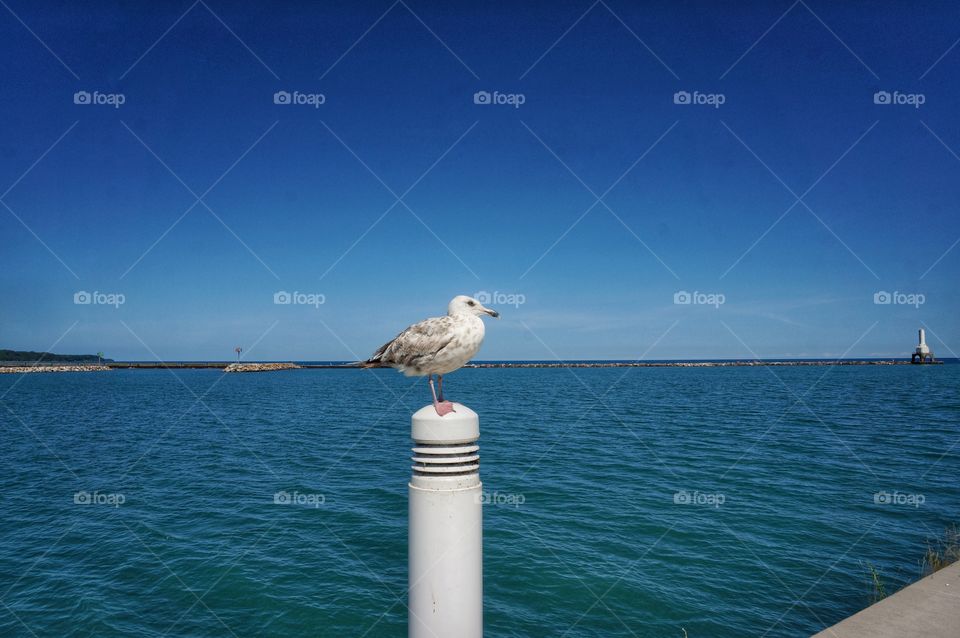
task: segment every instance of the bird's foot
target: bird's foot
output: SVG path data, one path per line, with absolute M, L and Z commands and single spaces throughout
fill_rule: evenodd
M 437 413 L 441 417 L 451 412 L 455 412 L 452 402 L 446 401 L 440 402 L 435 402 L 434 406 Z

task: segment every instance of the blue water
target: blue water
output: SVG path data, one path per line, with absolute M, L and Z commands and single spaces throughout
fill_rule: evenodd
M 484 511 L 485 619 L 487 636 L 674 636 L 806 636 L 869 604 L 868 563 L 878 567 L 890 591 L 918 577 L 926 541 L 960 518 L 960 366 L 944 366 L 657 369 L 475 369 L 458 371 L 446 380 L 449 397 L 472 406 L 481 416 L 481 474 L 486 491 L 500 495 Z M 409 415 L 429 397 L 424 383 L 387 370 L 307 370 L 227 376 L 216 370 L 134 370 L 93 373 L 0 376 L 0 499 L 0 636 L 400 636 L 406 628 L 406 488 L 409 472 Z M 274 504 L 278 492 L 296 493 L 299 504 Z M 77 492 L 90 492 L 92 503 L 74 503 Z M 875 503 L 878 491 L 899 502 Z

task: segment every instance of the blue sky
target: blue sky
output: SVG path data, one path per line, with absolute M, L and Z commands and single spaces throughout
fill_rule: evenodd
M 252 359 L 349 359 L 367 355 L 408 323 L 443 312 L 454 294 L 488 293 L 504 319 L 490 325 L 481 359 L 888 356 L 909 354 L 922 324 L 937 355 L 960 351 L 957 286 L 960 269 L 960 126 L 956 117 L 960 104 L 960 21 L 949 4 L 929 4 L 921 14 L 908 3 L 740 3 L 734 8 L 698 3 L 494 3 L 461 6 L 411 1 L 343 4 L 182 2 L 135 8 L 119 3 L 41 5 L 11 0 L 0 14 L 4 85 L 0 100 L 4 129 L 0 144 L 1 348 L 105 353 L 116 359 L 227 359 L 240 344 Z M 479 90 L 521 104 L 475 104 Z M 320 304 L 274 304 L 280 290 Z M 275 104 L 281 90 L 303 101 L 323 104 Z M 80 291 L 102 293 L 91 304 L 74 303 Z M 889 292 L 892 303 L 874 303 L 879 292 Z

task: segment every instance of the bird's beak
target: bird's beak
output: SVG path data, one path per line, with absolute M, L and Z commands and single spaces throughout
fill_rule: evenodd
M 492 317 L 500 319 L 500 313 L 494 310 L 484 307 L 483 310 L 484 312 Z

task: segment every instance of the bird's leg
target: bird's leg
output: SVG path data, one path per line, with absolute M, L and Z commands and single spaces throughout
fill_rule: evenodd
M 428 381 L 431 391 L 433 399 L 433 405 L 438 415 L 442 417 L 444 415 L 454 411 L 452 403 L 444 401 L 442 402 L 438 400 L 433 381 L 432 375 L 428 375 Z
M 449 406 L 449 411 L 455 412 L 452 402 L 445 401 L 443 397 L 443 386 L 442 375 L 437 375 L 438 384 L 438 388 L 439 402 L 441 406 Z

